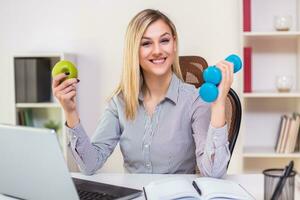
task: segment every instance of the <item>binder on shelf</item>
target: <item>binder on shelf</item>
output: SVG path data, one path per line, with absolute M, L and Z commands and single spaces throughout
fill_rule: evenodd
M 251 30 L 251 0 L 243 0 L 243 28 L 244 32 L 250 32 Z
M 21 103 L 26 102 L 26 85 L 25 68 L 25 60 L 23 59 L 16 59 L 15 62 L 14 70 L 15 76 L 15 92 L 16 100 L 14 100 L 18 103 Z
M 16 103 L 30 103 L 47 102 L 51 102 L 51 63 L 49 58 L 15 58 L 15 87 Z
M 252 91 L 252 69 L 251 71 L 252 63 L 252 48 L 250 47 L 244 47 L 244 92 L 247 93 L 251 93 Z
M 27 80 L 26 82 L 27 102 L 35 103 L 36 102 L 50 102 L 51 96 L 51 67 L 50 60 L 46 58 L 28 58 L 30 59 L 26 59 L 26 76 Z

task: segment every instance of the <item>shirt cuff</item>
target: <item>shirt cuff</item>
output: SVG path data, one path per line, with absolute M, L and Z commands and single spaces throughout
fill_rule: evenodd
M 77 145 L 84 142 L 88 137 L 85 133 L 85 131 L 81 123 L 79 123 L 73 128 L 68 127 L 66 122 L 65 121 L 65 125 L 67 132 L 66 130 L 70 143 L 71 141 L 71 146 L 75 149 Z
M 228 127 L 226 123 L 223 127 L 217 128 L 213 127 L 210 123 L 209 129 L 212 135 L 212 140 L 214 144 L 215 148 L 217 148 L 227 144 L 228 142 Z

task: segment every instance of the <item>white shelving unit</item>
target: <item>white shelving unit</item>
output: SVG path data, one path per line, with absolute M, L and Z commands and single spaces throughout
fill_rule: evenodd
M 244 148 L 244 158 L 300 158 L 300 153 L 297 152 L 293 153 L 277 153 L 275 152 L 273 147 L 257 147 L 253 148 L 250 147 L 246 148 L 248 147 Z
M 269 37 L 282 38 L 280 37 L 287 38 L 296 38 L 300 36 L 300 32 L 298 31 L 290 31 L 286 32 L 245 32 L 244 31 L 243 36 L 248 38 L 263 37 Z
M 15 125 L 29 125 L 27 124 L 19 124 L 25 122 L 20 120 L 20 116 L 19 112 L 26 111 L 30 110 L 30 116 L 27 115 L 27 121 L 30 117 L 31 125 L 34 127 L 45 128 L 45 124 L 50 122 L 50 120 L 60 125 L 57 131 L 58 140 L 59 140 L 63 154 L 68 165 L 70 171 L 78 171 L 73 159 L 68 149 L 68 140 L 64 124 L 65 122 L 65 117 L 62 108 L 53 96 L 50 88 L 50 100 L 45 102 L 27 102 L 26 100 L 23 102 L 18 102 L 15 94 Z M 16 71 L 20 66 L 15 65 L 18 59 L 34 59 L 45 58 L 50 60 L 49 70 L 60 60 L 69 60 L 75 63 L 77 62 L 73 54 L 59 53 L 28 53 L 24 54 L 20 53 L 12 56 L 12 61 L 14 70 L 14 78 L 16 78 Z M 14 86 L 16 92 L 16 83 Z M 25 77 L 28 78 L 26 74 L 25 72 Z
M 31 108 L 59 108 L 60 106 L 59 104 L 54 102 L 49 102 L 51 103 L 16 103 L 16 107 L 19 108 L 28 108 L 26 107 Z
M 296 92 L 283 93 L 267 92 L 254 92 L 250 93 L 243 93 L 243 97 L 248 99 L 253 98 L 300 98 L 300 93 Z
M 300 112 L 300 19 L 299 13 L 300 7 L 300 0 L 279 0 L 275 1 L 269 0 L 251 0 L 251 32 L 241 32 L 241 52 L 244 47 L 252 47 L 252 63 L 251 67 L 252 73 L 252 93 L 241 93 L 241 99 L 243 111 L 243 116 L 241 130 L 243 141 L 243 172 L 260 172 L 265 169 L 269 168 L 284 167 L 290 160 L 294 159 L 296 171 L 300 171 L 300 153 L 296 152 L 287 154 L 275 152 L 275 145 L 277 140 L 280 121 L 280 117 L 284 114 L 290 114 L 293 112 Z M 289 31 L 276 31 L 273 25 L 273 20 L 276 15 L 291 15 L 293 25 Z M 293 79 L 293 86 L 290 92 L 282 93 L 277 91 L 275 82 L 277 75 L 290 75 Z M 241 10 L 243 10 L 243 5 L 240 6 Z

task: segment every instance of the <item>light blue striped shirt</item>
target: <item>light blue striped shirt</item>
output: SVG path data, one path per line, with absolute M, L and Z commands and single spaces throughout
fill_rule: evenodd
M 130 121 L 125 118 L 124 103 L 119 95 L 112 98 L 109 102 L 94 134 L 91 140 L 86 134 L 83 127 L 79 122 L 73 129 L 67 128 L 71 144 L 71 149 L 74 157 L 82 172 L 86 174 L 93 174 L 100 168 L 111 154 L 118 142 L 124 159 L 124 167 L 127 172 L 134 173 L 195 173 L 196 164 L 203 176 L 221 177 L 225 174 L 230 155 L 228 147 L 228 140 L 227 125 L 220 128 L 215 128 L 210 125 L 211 109 L 210 105 L 199 98 L 197 89 L 193 86 L 182 82 L 174 73 L 165 98 L 157 106 L 152 116 L 148 115 L 143 105 L 143 95 L 140 91 L 138 112 L 134 121 Z M 214 159 L 211 158 L 214 153 Z

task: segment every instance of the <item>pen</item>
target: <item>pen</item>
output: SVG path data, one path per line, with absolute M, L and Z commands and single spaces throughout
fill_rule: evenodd
M 283 175 L 281 175 L 279 180 L 276 186 L 273 194 L 271 198 L 271 200 L 277 200 L 279 197 L 285 184 L 287 178 L 288 178 L 291 173 L 293 169 L 294 162 L 292 161 L 290 161 L 289 165 L 285 167 L 284 172 L 283 170 Z
M 195 181 L 193 181 L 192 184 L 200 196 L 202 195 L 202 193 L 200 189 Z

